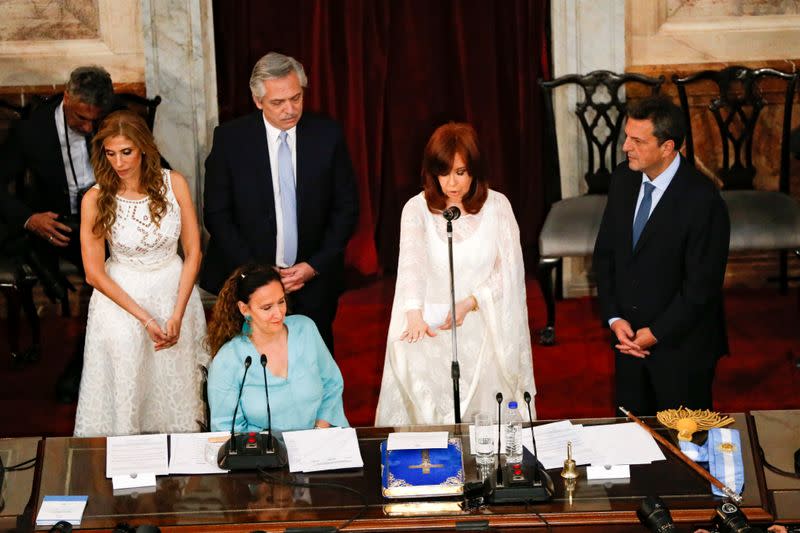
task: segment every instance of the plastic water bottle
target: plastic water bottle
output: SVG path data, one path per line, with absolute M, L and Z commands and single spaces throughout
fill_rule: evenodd
M 516 401 L 509 401 L 504 414 L 506 449 L 506 464 L 513 464 L 521 462 L 523 453 L 522 436 L 522 418 Z

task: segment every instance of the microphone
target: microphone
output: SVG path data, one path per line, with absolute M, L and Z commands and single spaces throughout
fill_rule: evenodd
M 281 468 L 286 465 L 288 461 L 286 447 L 279 441 L 275 442 L 273 448 L 273 438 L 271 432 L 271 414 L 269 408 L 268 389 L 266 389 L 267 400 L 268 430 L 267 434 L 253 432 L 235 433 L 235 422 L 247 373 L 252 362 L 252 357 L 248 356 L 245 360 L 245 372 L 241 382 L 231 429 L 231 436 L 228 442 L 219 449 L 217 461 L 220 468 L 228 470 L 254 470 L 264 468 Z M 262 354 L 261 359 L 266 388 L 266 356 Z
M 443 210 L 442 215 L 448 222 L 458 219 L 460 217 L 461 213 L 459 208 L 455 206 L 450 207 Z
M 497 471 L 497 484 L 502 486 L 502 477 L 501 452 L 501 430 L 502 426 L 501 419 L 502 404 L 503 400 L 503 395 L 501 391 L 496 394 L 496 400 L 498 404 L 498 421 L 497 458 L 498 462 Z
M 229 450 L 235 443 L 235 422 L 240 402 L 247 373 L 250 367 L 252 362 L 252 356 L 247 356 L 244 362 L 245 370 L 239 389 L 237 400 L 233 416 L 231 427 L 231 437 L 229 441 Z
M 531 435 L 532 435 L 533 450 L 534 460 L 534 483 L 538 483 L 539 481 L 538 454 L 533 425 L 531 406 L 530 404 L 532 399 L 531 395 L 528 391 L 524 391 L 523 397 L 526 404 L 529 417 Z
M 268 423 L 267 432 L 268 437 L 267 450 L 272 452 L 271 416 L 271 413 L 269 399 L 267 379 L 266 371 L 267 361 L 267 357 L 265 354 L 261 354 L 260 360 L 262 367 L 264 380 L 266 401 L 267 415 L 267 421 Z

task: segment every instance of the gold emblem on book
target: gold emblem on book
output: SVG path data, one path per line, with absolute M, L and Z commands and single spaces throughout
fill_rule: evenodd
M 432 468 L 442 468 L 445 466 L 442 464 L 432 464 L 430 460 L 430 454 L 429 450 L 422 450 L 421 455 L 422 462 L 418 465 L 411 465 L 407 468 L 412 469 L 421 469 L 423 474 L 430 474 Z

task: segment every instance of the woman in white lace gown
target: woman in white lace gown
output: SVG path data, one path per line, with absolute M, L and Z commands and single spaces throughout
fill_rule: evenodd
M 525 390 L 535 395 L 531 347 L 519 230 L 507 197 L 488 188 L 474 129 L 470 125 L 449 123 L 437 129 L 426 146 L 422 166 L 424 191 L 407 202 L 402 212 L 398 271 L 376 421 L 379 426 L 452 423 L 454 419 L 451 368 L 452 353 L 448 251 L 445 221 L 441 211 L 455 205 L 463 214 L 452 223 L 458 353 L 461 373 L 460 400 L 462 421 L 470 421 L 478 411 L 497 411 L 496 392 L 502 392 L 505 399 L 522 402 Z
M 84 197 L 81 206 L 81 246 L 87 281 L 95 289 L 90 299 L 82 377 L 74 432 L 76 436 L 130 435 L 143 433 L 196 431 L 203 414 L 200 365 L 210 360 L 201 344 L 206 332 L 205 318 L 195 282 L 201 259 L 199 229 L 187 182 L 179 173 L 161 168 L 159 154 L 152 135 L 143 120 L 133 112 L 119 111 L 107 116 L 93 142 L 92 162 L 97 183 Z M 180 241 L 184 257 L 183 261 L 176 251 Z M 105 261 L 105 241 L 111 256 Z

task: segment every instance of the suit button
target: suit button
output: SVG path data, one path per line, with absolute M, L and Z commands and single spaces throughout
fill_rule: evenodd
M 636 305 L 632 306 L 632 310 L 634 311 L 638 311 L 638 306 L 634 306 Z
M 637 287 L 638 285 L 638 280 L 635 279 L 631 281 L 631 286 L 633 287 Z

